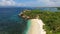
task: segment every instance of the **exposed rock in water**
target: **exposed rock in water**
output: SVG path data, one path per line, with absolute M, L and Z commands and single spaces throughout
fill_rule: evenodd
M 25 10 L 23 11 L 19 14 L 17 15 L 20 16 L 23 18 L 27 18 L 26 19 L 30 18 L 30 17 L 22 13 L 24 13 L 28 11 L 32 11 L 30 10 Z

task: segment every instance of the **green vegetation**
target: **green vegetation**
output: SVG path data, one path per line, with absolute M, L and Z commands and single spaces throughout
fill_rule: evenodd
M 48 11 L 36 10 L 30 10 L 32 11 L 27 11 L 22 14 L 24 14 L 28 16 L 30 16 L 30 18 L 34 18 L 37 14 L 38 15 L 40 16 L 40 20 L 41 18 L 45 24 L 44 29 L 46 30 L 47 34 L 60 34 L 60 12 L 58 11 L 56 12 Z

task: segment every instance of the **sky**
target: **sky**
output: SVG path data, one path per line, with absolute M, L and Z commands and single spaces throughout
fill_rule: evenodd
M 60 0 L 0 0 L 0 6 L 10 6 L 23 7 L 60 7 Z

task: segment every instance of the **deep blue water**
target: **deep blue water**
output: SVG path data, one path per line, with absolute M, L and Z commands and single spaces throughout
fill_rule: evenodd
M 17 15 L 20 13 L 20 12 L 26 9 L 33 10 L 33 9 L 37 9 L 38 8 L 30 8 L 20 7 L 19 8 L 15 7 L 16 8 L 0 8 L 0 34 L 22 34 L 23 31 L 26 26 L 26 21 Z M 43 10 L 47 10 L 56 11 L 58 9 L 56 8 L 39 8 L 38 9 Z
M 21 11 L 25 9 L 26 8 L 0 8 L 0 34 L 21 34 L 24 28 L 25 28 L 25 24 L 24 20 L 20 17 L 18 15 Z
M 31 10 L 36 9 L 38 8 L 29 8 L 19 7 L 20 8 L 14 7 L 16 8 L 0 8 L 0 22 L 3 22 L 8 20 L 9 19 L 14 19 L 14 20 L 18 19 L 17 16 L 19 13 L 25 9 L 30 9 Z M 47 10 L 56 11 L 58 9 L 56 8 L 39 8 L 38 9 L 43 10 Z

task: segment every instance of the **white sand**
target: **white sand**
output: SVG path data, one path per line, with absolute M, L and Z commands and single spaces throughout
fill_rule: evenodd
M 35 19 L 31 19 L 31 26 L 29 30 L 28 29 L 28 34 L 46 34 L 46 31 L 44 31 L 43 26 L 44 25 L 42 21 L 43 20 Z

